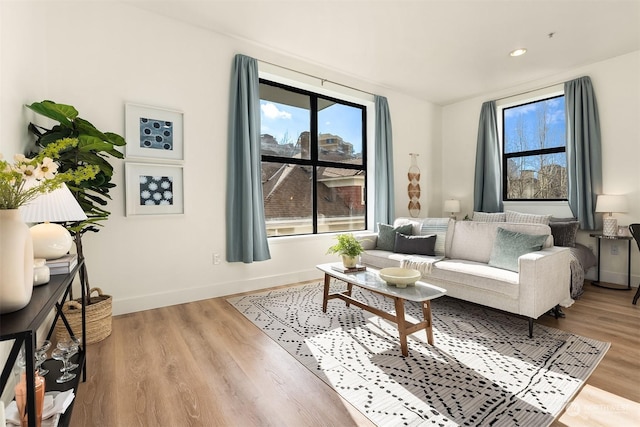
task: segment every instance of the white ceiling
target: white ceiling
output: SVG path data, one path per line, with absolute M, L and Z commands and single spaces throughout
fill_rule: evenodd
M 442 105 L 551 76 L 573 68 L 640 50 L 640 0 L 527 0 L 394 0 L 328 0 L 262 1 L 124 0 L 137 6 L 233 37 L 248 40 L 282 53 L 362 80 Z M 513 58 L 507 54 L 517 47 L 525 47 L 529 50 L 523 57 Z

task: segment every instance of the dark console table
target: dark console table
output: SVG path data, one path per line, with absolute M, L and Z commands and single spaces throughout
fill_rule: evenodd
M 36 331 L 52 310 L 56 310 L 54 321 L 47 335 L 47 339 L 50 339 L 57 321 L 62 320 L 70 334 L 74 335 L 67 320 L 62 311 L 62 306 L 64 302 L 70 295 L 72 284 L 76 275 L 80 272 L 80 280 L 84 284 L 84 261 L 80 260 L 75 268 L 68 274 L 52 275 L 49 283 L 35 287 L 29 304 L 21 310 L 0 316 L 0 341 L 14 340 L 8 359 L 3 368 L 0 380 L 0 391 L 4 390 L 12 372 L 13 367 L 23 344 L 25 348 L 27 383 L 27 408 L 30 427 L 35 427 L 35 410 L 34 357 L 36 342 Z M 45 378 L 47 391 L 55 390 L 64 391 L 71 389 L 77 390 L 80 379 L 79 373 L 74 379 L 62 384 L 57 384 L 56 379 L 60 374 L 59 370 L 61 362 L 49 360 L 44 365 L 50 367 L 50 372 Z M 73 359 L 79 365 L 78 372 L 82 372 L 82 380 L 86 381 L 86 325 L 85 290 L 82 284 L 82 344 L 80 349 Z M 60 419 L 58 426 L 68 426 L 73 408 L 73 402 Z

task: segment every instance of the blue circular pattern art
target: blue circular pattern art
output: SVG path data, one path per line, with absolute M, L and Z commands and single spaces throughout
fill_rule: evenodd
M 141 117 L 140 120 L 140 148 L 146 148 L 164 150 L 173 150 L 173 123 L 169 121 L 158 120 Z
M 140 205 L 152 206 L 155 205 L 173 205 L 173 177 L 141 175 L 140 177 Z

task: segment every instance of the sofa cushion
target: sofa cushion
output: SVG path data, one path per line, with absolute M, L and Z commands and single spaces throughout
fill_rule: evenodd
M 549 226 L 541 224 L 529 224 L 498 222 L 493 223 L 472 221 L 456 221 L 451 224 L 447 233 L 446 254 L 446 258 L 468 260 L 477 262 L 488 263 L 490 258 L 498 228 L 534 235 L 545 235 L 547 240 L 545 242 L 544 247 L 549 247 L 553 245 L 553 240 Z
M 410 224 L 400 226 L 395 228 L 391 225 L 379 223 L 378 226 L 378 236 L 376 245 L 376 249 L 381 250 L 385 250 L 393 252 L 395 243 L 395 237 L 396 233 L 402 233 L 400 234 L 411 235 L 412 234 L 413 226 Z
M 511 298 L 517 299 L 519 295 L 519 277 L 518 273 L 489 266 L 484 263 L 479 263 L 471 261 L 445 259 L 435 263 L 430 276 L 436 279 L 454 283 L 461 283 L 471 287 L 485 290 L 490 292 L 490 295 L 497 293 L 503 294 Z M 443 285 L 439 282 L 437 282 L 439 287 Z M 429 277 L 424 279 L 428 282 Z
M 579 225 L 578 221 L 562 222 L 554 222 L 549 223 L 554 240 L 554 246 L 575 247 L 576 241 L 576 236 Z
M 505 211 L 506 217 L 506 222 L 515 223 L 536 223 L 548 225 L 551 215 L 541 215 L 521 213 L 507 210 Z
M 414 236 L 408 236 L 400 233 L 396 233 L 395 238 L 395 243 L 393 252 L 407 254 L 413 254 L 433 256 L 435 255 L 434 250 L 436 239 L 436 235 Z
M 508 270 L 518 272 L 518 258 L 524 254 L 540 250 L 548 236 L 542 235 L 533 235 L 507 230 L 502 228 L 498 228 L 490 258 L 488 264 L 491 266 Z
M 423 219 L 420 234 L 423 235 L 429 235 L 436 234 L 436 240 L 434 250 L 436 256 L 445 256 L 445 241 L 448 228 L 450 222 L 454 221 L 449 218 L 427 218 Z
M 495 213 L 475 212 L 474 210 L 472 219 L 473 221 L 488 222 L 506 222 L 506 214 L 503 212 Z

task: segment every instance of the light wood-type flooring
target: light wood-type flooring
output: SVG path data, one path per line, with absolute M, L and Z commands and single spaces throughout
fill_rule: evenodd
M 71 423 L 72 427 L 99 426 L 121 427 L 144 426 L 154 427 L 165 426 L 369 426 L 373 424 L 240 314 L 223 297 L 114 317 L 112 335 L 104 341 L 88 346 L 88 377 L 78 390 Z M 631 305 L 633 293 L 600 289 L 586 282 L 584 296 L 565 311 L 566 318 L 557 320 L 545 315 L 537 322 L 599 340 L 611 342 L 611 348 L 578 395 L 553 426 L 637 426 L 640 419 L 640 307 Z

